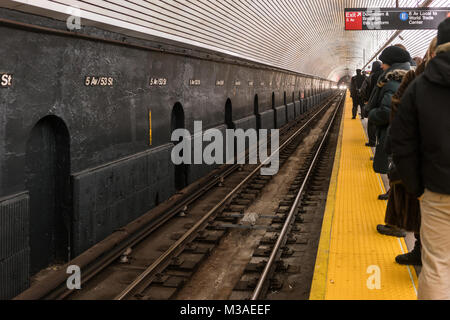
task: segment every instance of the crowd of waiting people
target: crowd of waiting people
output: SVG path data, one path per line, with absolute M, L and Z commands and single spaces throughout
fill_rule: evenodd
M 377 231 L 382 235 L 396 237 L 406 237 L 408 231 L 415 234 L 416 242 L 414 249 L 409 253 L 396 257 L 396 262 L 403 265 L 422 266 L 419 279 L 418 297 L 422 300 L 450 300 L 450 17 L 439 25 L 437 37 L 432 41 L 424 58 L 412 58 L 406 48 L 400 44 L 385 48 L 378 60 L 372 64 L 371 73 L 367 78 L 360 69 L 351 81 L 351 95 L 353 102 L 353 120 L 357 117 L 359 107 L 361 119 L 368 118 L 367 128 L 369 140 L 366 146 L 376 148 L 373 167 L 376 173 L 387 174 L 390 184 L 390 191 L 385 195 L 381 195 L 379 199 L 388 201 L 385 220 L 385 224 L 377 226 Z

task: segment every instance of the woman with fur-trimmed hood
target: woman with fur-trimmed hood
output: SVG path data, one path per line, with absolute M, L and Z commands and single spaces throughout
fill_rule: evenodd
M 391 106 L 392 98 L 398 89 L 402 81 L 403 77 L 411 68 L 410 62 L 411 58 L 409 53 L 405 50 L 397 46 L 390 46 L 384 50 L 379 59 L 382 63 L 382 67 L 384 71 L 379 80 L 369 103 L 368 109 L 369 113 L 369 121 L 377 126 L 377 141 L 376 152 L 374 160 L 374 171 L 381 174 L 387 174 L 389 167 L 388 155 L 385 151 L 385 140 L 390 121 Z

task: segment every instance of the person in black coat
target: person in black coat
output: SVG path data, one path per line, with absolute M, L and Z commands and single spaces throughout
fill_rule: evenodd
M 376 61 L 371 64 L 373 65 L 372 66 L 370 76 L 366 78 L 361 88 L 361 96 L 363 103 L 367 103 L 369 101 L 371 94 L 373 91 L 379 79 L 383 72 L 382 66 L 381 62 L 377 61 Z
M 363 105 L 360 95 L 360 90 L 363 84 L 365 79 L 365 75 L 362 75 L 362 70 L 358 69 L 356 70 L 357 74 L 356 76 L 352 77 L 351 82 L 351 86 L 350 90 L 351 94 L 351 97 L 353 101 L 353 119 L 356 119 L 358 108 Z
M 361 89 L 361 97 L 363 101 L 364 107 L 362 113 L 364 118 L 369 116 L 366 109 L 366 104 L 368 103 L 381 75 L 383 74 L 383 70 L 379 61 L 375 61 L 372 65 L 371 72 L 370 76 L 365 80 Z M 368 147 L 376 147 L 376 131 L 377 129 L 375 125 L 368 120 L 368 132 L 369 142 L 365 145 Z
M 395 165 L 392 160 L 392 150 L 389 143 L 391 139 L 388 134 L 386 146 L 386 150 L 390 157 L 390 170 L 388 174 L 390 182 L 390 190 L 385 219 L 386 225 L 395 226 L 409 232 L 414 232 L 416 242 L 413 250 L 405 254 L 400 255 L 396 257 L 396 262 L 403 265 L 422 265 L 421 252 L 420 229 L 421 225 L 420 210 L 420 203 L 416 196 L 407 191 L 397 172 Z M 400 87 L 392 99 L 391 124 L 395 118 L 403 96 L 409 85 L 413 83 L 416 78 L 425 72 L 426 67 L 429 62 L 435 56 L 437 43 L 437 37 L 431 41 L 425 57 L 415 70 L 411 70 L 406 74 Z
M 415 80 L 408 88 L 401 101 L 398 113 L 392 123 L 389 139 L 394 163 L 398 173 L 408 192 L 420 197 L 421 213 L 422 269 L 419 282 L 419 300 L 450 300 L 450 17 L 439 26 L 436 56 L 428 64 L 424 73 Z

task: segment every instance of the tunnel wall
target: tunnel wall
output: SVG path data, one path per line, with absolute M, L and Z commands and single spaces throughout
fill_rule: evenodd
M 2 43 L 0 71 L 12 75 L 12 86 L 0 88 L 0 213 L 2 244 L 13 241 L 14 245 L 0 247 L 0 268 L 1 286 L 0 298 L 9 298 L 23 290 L 29 284 L 29 217 L 35 208 L 29 208 L 26 181 L 26 156 L 27 142 L 34 127 L 44 117 L 51 115 L 61 119 L 67 127 L 70 137 L 70 160 L 72 232 L 72 257 L 78 255 L 116 230 L 137 218 L 174 194 L 174 166 L 169 159 L 173 145 L 171 141 L 171 116 L 173 107 L 177 102 L 182 105 L 185 116 L 185 128 L 193 132 L 194 121 L 203 120 L 203 128 L 219 128 L 225 130 L 225 104 L 228 98 L 232 101 L 233 121 L 237 128 L 256 128 L 257 116 L 261 119 L 262 128 L 273 128 L 276 114 L 279 128 L 286 123 L 286 108 L 283 97 L 285 91 L 289 96 L 321 86 L 330 91 L 332 83 L 326 80 L 228 58 L 226 63 L 221 57 L 208 58 L 153 49 L 155 45 L 147 41 L 128 38 L 122 35 L 85 26 L 81 33 L 106 40 L 102 41 L 0 23 L 0 36 Z M 0 8 L 0 18 L 66 31 L 64 22 Z M 189 168 L 189 184 L 211 171 L 215 166 L 200 165 Z M 258 95 L 258 115 L 254 113 L 254 95 Z M 103 78 L 98 82 L 92 82 L 92 77 Z
M 289 103 L 287 106 L 287 121 L 291 121 L 295 119 L 295 104 L 293 103 Z
M 29 213 L 28 209 L 29 201 L 28 193 L 21 193 L 7 197 L 0 198 L 0 300 L 11 298 L 24 289 L 29 285 L 29 256 L 30 252 L 29 247 Z
M 274 117 L 275 111 L 272 109 L 271 109 L 264 112 L 260 113 L 260 117 L 261 129 L 274 129 L 275 127 Z
M 278 129 L 282 127 L 282 126 L 286 124 L 286 116 L 287 118 L 286 106 L 284 105 L 279 107 L 278 107 L 275 109 L 276 113 L 277 127 Z
M 105 238 L 118 228 L 137 218 L 158 203 L 167 200 L 174 192 L 173 166 L 170 157 L 173 144 L 169 144 L 153 149 L 91 169 L 84 172 L 73 174 L 74 210 L 74 249 L 76 253 L 81 253 Z

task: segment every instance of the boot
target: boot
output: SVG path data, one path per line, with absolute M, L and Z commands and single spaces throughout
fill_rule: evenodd
M 396 258 L 396 262 L 401 265 L 422 266 L 421 251 L 421 245 L 420 240 L 417 240 L 414 248 L 412 251 L 406 254 L 397 256 Z
M 378 199 L 383 201 L 387 201 L 389 198 L 389 192 L 386 192 L 388 193 L 379 196 Z
M 406 237 L 406 232 L 403 230 L 394 226 L 384 225 L 378 225 L 377 227 L 377 231 L 381 234 L 383 235 L 395 237 L 402 238 Z

